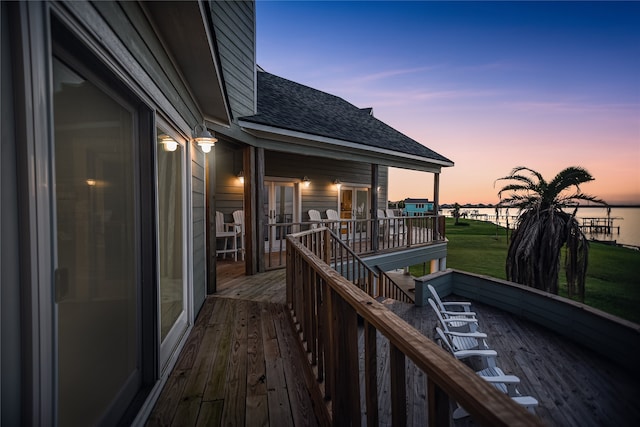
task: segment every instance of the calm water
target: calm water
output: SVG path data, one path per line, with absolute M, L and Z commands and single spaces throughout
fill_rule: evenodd
M 598 240 L 615 241 L 620 244 L 640 247 L 640 208 L 634 207 L 627 207 L 623 208 L 611 208 L 610 216 L 613 220 L 613 224 L 614 228 L 612 234 L 594 233 L 585 233 L 588 238 Z M 467 212 L 469 218 L 491 221 L 495 223 L 496 213 L 494 208 L 461 208 L 461 213 Z M 577 214 L 578 220 L 582 224 L 582 218 L 607 218 L 607 209 L 600 207 L 580 207 Z M 516 220 L 517 210 L 511 209 L 508 214 L 509 226 L 512 227 Z M 498 223 L 501 225 L 506 225 L 506 209 L 501 209 Z M 450 216 L 450 210 L 445 210 L 443 214 Z M 617 229 L 619 226 L 619 233 Z

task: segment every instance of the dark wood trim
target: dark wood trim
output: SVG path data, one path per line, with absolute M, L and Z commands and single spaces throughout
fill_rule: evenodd
M 378 213 L 378 197 L 379 175 L 379 166 L 376 164 L 371 164 L 371 180 L 370 203 L 370 218 L 375 219 L 372 223 L 372 249 L 374 252 L 378 250 L 379 223 L 377 220 L 378 218 L 377 211 Z
M 439 206 L 439 197 L 440 177 L 440 173 L 434 173 L 434 187 L 433 191 L 434 195 L 434 213 L 436 217 L 438 216 Z M 435 226 L 435 234 L 437 237 L 439 230 L 439 223 L 440 222 L 436 221 Z
M 251 275 L 255 274 L 259 271 L 258 264 L 258 251 L 260 246 L 258 238 L 258 229 L 259 207 L 261 206 L 257 201 L 262 181 L 258 176 L 256 154 L 256 148 L 251 146 L 246 146 L 243 151 L 243 170 L 245 171 L 243 199 L 245 232 L 245 275 Z M 250 172 L 255 170 L 255 174 Z
M 265 262 L 265 257 L 264 244 L 265 238 L 264 234 L 265 224 L 265 220 L 262 209 L 267 199 L 264 189 L 265 165 L 265 152 L 263 148 L 254 148 L 255 161 L 254 166 L 255 175 L 254 176 L 256 184 L 255 198 L 257 207 L 254 221 L 256 228 L 256 232 L 255 234 L 257 243 L 254 267 L 256 272 L 264 272 L 266 267 Z

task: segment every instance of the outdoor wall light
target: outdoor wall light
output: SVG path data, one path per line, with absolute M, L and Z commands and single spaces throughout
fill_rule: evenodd
M 237 175 L 238 178 L 241 184 L 244 184 L 244 172 L 241 170 Z
M 167 135 L 160 135 L 159 137 L 161 143 L 162 143 L 164 151 L 172 152 L 176 150 L 178 145 L 178 144 L 174 139 Z
M 92 178 L 90 178 L 86 180 L 86 184 L 90 187 L 96 186 L 96 180 Z
M 194 138 L 197 144 L 200 146 L 203 153 L 209 153 L 217 140 L 207 129 L 204 124 L 197 124 L 194 130 Z
M 333 183 L 336 187 L 339 191 L 342 185 L 341 181 L 339 179 L 335 179 Z
M 304 176 L 302 180 L 302 182 L 305 188 L 308 188 L 310 185 L 310 179 L 306 176 Z

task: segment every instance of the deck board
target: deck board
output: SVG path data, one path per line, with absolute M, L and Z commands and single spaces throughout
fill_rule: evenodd
M 301 352 L 284 304 L 284 270 L 277 270 L 249 277 L 227 274 L 225 283 L 220 284 L 218 294 L 207 298 L 187 341 L 147 423 L 151 426 L 190 425 L 319 425 L 313 413 L 313 404 L 301 373 L 305 355 Z M 615 364 L 551 331 L 531 322 L 479 303 L 472 302 L 480 320 L 482 330 L 489 335 L 488 344 L 499 353 L 498 363 L 506 373 L 516 375 L 521 378 L 520 392 L 534 396 L 541 403 L 535 413 L 548 426 L 597 426 L 608 425 L 627 426 L 640 425 L 640 379 L 632 377 Z M 412 362 L 407 361 L 408 426 L 426 425 L 426 375 L 417 371 Z M 378 349 L 379 420 L 381 425 L 388 425 L 391 419 L 390 396 L 389 341 L 378 333 L 377 339 Z M 386 300 L 385 305 L 432 339 L 436 319 L 430 309 Z M 462 419 L 455 422 L 456 427 L 474 426 L 470 419 Z M 364 340 L 362 334 L 358 338 L 359 350 L 363 350 Z M 366 408 L 362 401 L 363 420 L 366 420 Z M 361 356 L 359 369 L 364 370 L 364 360 Z M 229 267 L 238 270 L 235 262 Z M 364 391 L 364 378 L 360 387 Z

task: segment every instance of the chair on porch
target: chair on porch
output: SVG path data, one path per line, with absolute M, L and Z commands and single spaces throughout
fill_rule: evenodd
M 442 329 L 438 326 L 436 326 L 436 330 L 442 330 L 442 335 L 438 337 L 447 346 L 456 357 L 463 355 L 465 351 L 474 350 L 491 350 L 486 340 L 487 336 L 485 333 L 477 332 L 457 332 L 448 330 L 441 322 Z M 463 352 L 459 354 L 458 352 Z
M 337 211 L 332 209 L 327 209 L 325 212 L 327 219 L 329 228 L 337 234 L 339 234 L 342 239 L 348 239 L 348 234 L 347 223 L 340 223 L 340 218 Z
M 428 301 L 435 313 L 440 323 L 445 331 L 449 332 L 449 331 L 469 333 L 479 332 L 478 327 L 479 329 L 478 321 L 475 317 L 465 316 L 455 316 L 445 317 L 439 309 L 433 299 L 429 298 Z
M 309 218 L 312 223 L 311 225 L 310 223 L 310 229 L 316 229 L 322 222 L 321 213 L 317 210 L 309 210 L 308 212 Z
M 475 317 L 475 312 L 470 311 L 471 303 L 469 302 L 451 301 L 443 302 L 440 298 L 437 292 L 434 287 L 430 283 L 427 286 L 442 315 L 445 317 L 450 316 L 462 316 Z
M 240 238 L 240 248 L 238 249 L 242 254 L 242 259 L 245 260 L 245 235 L 244 214 L 244 210 L 237 210 L 232 213 L 234 221 L 233 225 L 235 234 L 234 240 Z
M 385 209 L 386 217 L 390 219 L 387 222 L 389 226 L 389 230 L 391 235 L 399 234 L 399 237 L 403 237 L 405 229 L 404 219 L 395 215 L 395 211 L 392 209 Z
M 390 224 L 388 220 L 386 220 L 385 210 L 381 209 L 377 209 L 377 215 L 379 227 L 379 237 L 380 239 L 384 239 L 388 238 L 389 228 Z
M 237 260 L 237 250 L 236 233 L 233 228 L 233 224 L 228 224 L 224 222 L 224 215 L 221 211 L 216 211 L 216 241 L 221 240 L 222 244 L 221 249 L 216 249 L 216 256 L 222 254 L 225 259 L 227 253 L 234 253 L 234 260 L 238 261 Z M 228 241 L 229 237 L 233 239 L 231 248 L 228 248 Z
M 529 412 L 534 413 L 534 408 L 538 406 L 538 401 L 531 396 L 523 396 L 516 387 L 520 382 L 519 377 L 512 375 L 507 375 L 497 366 L 496 361 L 497 353 L 493 350 L 482 349 L 476 350 L 456 350 L 449 338 L 450 334 L 445 333 L 442 329 L 436 327 L 436 332 L 442 346 L 452 354 L 459 360 L 465 360 L 471 357 L 480 357 L 482 360 L 481 364 L 484 368 L 475 373 L 488 382 L 500 391 L 506 394 L 510 397 L 517 403 L 526 408 Z M 469 415 L 465 409 L 459 406 L 453 411 L 452 418 L 456 420 Z

